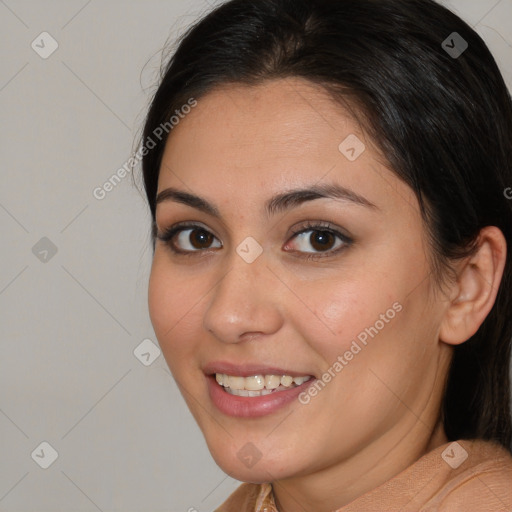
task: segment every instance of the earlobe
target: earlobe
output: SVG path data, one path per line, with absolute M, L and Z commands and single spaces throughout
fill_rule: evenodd
M 457 281 L 453 286 L 452 300 L 448 305 L 443 318 L 440 329 L 439 339 L 448 344 L 457 345 L 466 341 L 475 334 L 493 307 L 503 274 L 506 260 L 507 249 L 505 237 L 497 227 L 489 226 L 482 229 L 479 236 L 476 253 L 466 259 L 459 269 Z

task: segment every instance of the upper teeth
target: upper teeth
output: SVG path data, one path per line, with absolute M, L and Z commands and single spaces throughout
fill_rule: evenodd
M 236 376 L 232 376 L 225 374 L 216 373 L 216 381 L 222 386 L 240 390 L 244 389 L 254 391 L 262 390 L 263 388 L 270 389 L 275 389 L 282 385 L 286 387 L 290 387 L 294 384 L 299 386 L 312 377 L 306 376 L 294 377 L 287 375 L 280 376 L 276 375 L 257 375 L 248 377 Z

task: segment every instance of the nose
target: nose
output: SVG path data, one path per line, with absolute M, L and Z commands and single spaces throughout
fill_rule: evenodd
M 203 324 L 205 329 L 211 333 L 219 340 L 226 343 L 237 343 L 257 335 L 265 335 L 272 334 L 278 331 L 282 324 L 282 318 L 283 304 L 279 297 L 283 297 L 282 284 L 268 267 L 264 252 L 252 263 L 245 262 L 235 251 L 230 261 L 229 270 L 223 276 L 213 290 L 211 298 L 204 315 Z

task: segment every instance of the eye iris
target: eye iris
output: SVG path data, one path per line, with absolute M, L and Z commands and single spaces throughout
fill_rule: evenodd
M 194 229 L 189 236 L 189 240 L 194 248 L 200 249 L 204 246 L 200 244 L 207 244 L 207 245 L 211 244 L 213 236 L 205 230 L 199 229 Z M 195 236 L 192 234 L 194 233 L 198 234 Z
M 310 237 L 310 242 L 313 247 L 317 250 L 325 250 L 331 246 L 334 239 L 334 235 L 327 231 L 315 231 Z

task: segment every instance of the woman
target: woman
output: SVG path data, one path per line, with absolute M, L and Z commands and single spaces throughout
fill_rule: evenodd
M 512 473 L 509 363 L 512 331 L 512 203 L 505 192 L 512 186 L 512 101 L 495 62 L 481 38 L 457 16 L 430 0 L 231 0 L 216 8 L 186 33 L 168 65 L 148 112 L 142 144 L 144 184 L 151 212 L 154 256 L 149 285 L 149 308 L 152 323 L 167 362 L 217 464 L 230 476 L 244 482 L 217 511 L 315 511 L 512 510 Z

